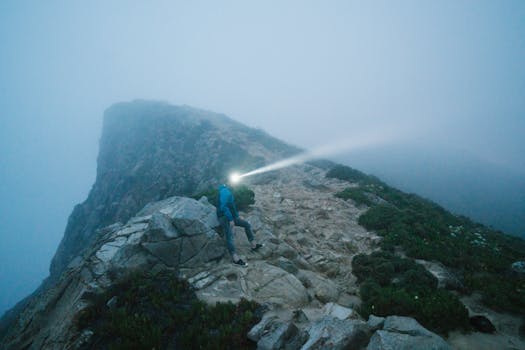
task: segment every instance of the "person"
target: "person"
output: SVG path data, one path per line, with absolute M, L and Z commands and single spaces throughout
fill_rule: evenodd
M 242 260 L 236 253 L 236 249 L 234 244 L 233 231 L 234 226 L 239 226 L 244 228 L 248 241 L 250 242 L 252 251 L 256 251 L 263 246 L 255 241 L 251 226 L 248 222 L 240 217 L 237 210 L 234 197 L 231 191 L 226 184 L 219 185 L 217 215 L 226 238 L 226 242 L 228 250 L 232 257 L 233 263 L 242 266 L 247 266 L 247 263 Z

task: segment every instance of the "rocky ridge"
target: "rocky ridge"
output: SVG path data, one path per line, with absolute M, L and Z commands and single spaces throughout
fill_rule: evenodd
M 324 177 L 324 170 L 311 165 L 300 165 L 257 179 L 250 184 L 256 194 L 256 204 L 244 216 L 252 225 L 257 239 L 265 244 L 258 253 L 251 252 L 243 232 L 236 230 L 236 244 L 250 264 L 246 269 L 233 265 L 225 248 L 225 243 L 216 230 L 218 224 L 213 207 L 204 196 L 199 201 L 184 197 L 173 197 L 148 204 L 126 223 L 116 223 L 99 230 L 96 242 L 83 253 L 71 261 L 55 286 L 29 304 L 4 339 L 7 349 L 29 348 L 61 349 L 78 348 L 87 342 L 92 334 L 89 329 L 77 330 L 75 320 L 90 303 L 91 298 L 135 270 L 172 271 L 173 275 L 188 280 L 195 289 L 198 297 L 208 303 L 229 301 L 237 302 L 242 298 L 254 300 L 266 306 L 268 310 L 260 324 L 256 325 L 249 336 L 262 349 L 305 349 L 361 347 L 372 349 L 387 349 L 392 344 L 437 344 L 435 349 L 449 349 L 448 345 L 438 336 L 426 330 L 411 319 L 402 320 L 389 318 L 364 321 L 355 310 L 359 303 L 355 281 L 350 269 L 352 256 L 359 252 L 373 251 L 379 238 L 356 224 L 356 220 L 362 210 L 332 195 L 345 184 Z
M 69 218 L 63 238 L 51 263 L 49 285 L 53 284 L 67 265 L 97 238 L 95 234 L 96 230 L 118 221 L 125 222 L 146 204 L 173 196 L 190 196 L 207 189 L 219 181 L 234 167 L 240 171 L 253 168 L 298 152 L 298 149 L 272 137 L 260 130 L 249 128 L 223 115 L 186 106 L 174 106 L 164 102 L 137 100 L 131 102 L 115 104 L 105 111 L 103 128 L 98 159 L 96 180 L 86 200 L 76 206 Z
M 214 207 L 204 198 L 197 201 L 183 196 L 192 195 L 217 183 L 225 171 L 249 169 L 284 157 L 298 150 L 256 130 L 245 127 L 221 115 L 189 108 L 143 101 L 111 107 L 106 114 L 97 172 L 97 180 L 87 200 L 75 207 L 52 265 L 52 278 L 18 309 L 4 338 L 0 333 L 1 349 L 73 349 L 88 344 L 93 332 L 89 329 L 77 329 L 76 321 L 94 297 L 133 271 L 168 272 L 189 282 L 200 299 L 210 304 L 247 298 L 265 305 L 267 310 L 262 321 L 248 335 L 261 349 L 356 348 L 384 349 L 395 348 L 480 348 L 478 335 L 453 334 L 448 345 L 438 336 L 426 330 L 412 319 L 395 317 L 362 319 L 357 311 L 360 304 L 356 280 L 351 270 L 351 260 L 358 253 L 369 253 L 377 249 L 380 237 L 358 225 L 357 218 L 369 208 L 333 196 L 340 191 L 356 185 L 325 177 L 326 169 L 320 164 L 303 164 L 245 179 L 255 194 L 256 203 L 243 215 L 253 226 L 256 236 L 265 246 L 256 253 L 251 252 L 242 230 L 236 230 L 236 246 L 249 265 L 246 269 L 233 265 L 226 251 L 224 239 L 218 233 Z M 483 335 L 485 343 L 501 345 L 509 349 L 525 347 L 523 341 L 517 337 L 520 320 L 480 309 L 478 301 L 464 300 L 471 314 L 485 316 L 493 322 L 497 333 Z M 457 278 L 438 262 L 417 261 L 438 278 L 440 287 L 459 288 Z

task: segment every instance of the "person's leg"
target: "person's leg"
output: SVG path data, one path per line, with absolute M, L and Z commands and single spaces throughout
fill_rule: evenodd
M 246 221 L 242 219 L 238 218 L 235 218 L 234 222 L 236 226 L 239 226 L 244 228 L 247 238 L 250 243 L 254 241 L 254 237 L 253 233 L 251 229 L 251 225 Z
M 235 261 L 236 253 L 236 252 L 233 239 L 233 233 L 230 227 L 230 224 L 228 220 L 225 216 L 220 217 L 220 222 L 226 238 L 227 248 L 229 252 L 234 259 Z

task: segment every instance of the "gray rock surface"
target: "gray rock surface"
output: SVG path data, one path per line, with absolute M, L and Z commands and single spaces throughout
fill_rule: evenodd
M 247 335 L 248 339 L 249 339 L 255 342 L 258 342 L 264 334 L 269 332 L 271 327 L 274 322 L 278 320 L 278 316 L 266 314 L 261 320 L 260 322 L 251 328 Z
M 262 335 L 257 343 L 257 350 L 275 350 L 282 349 L 286 345 L 287 341 L 294 337 L 298 332 L 298 328 L 291 322 L 274 322 L 270 324 L 273 329 L 267 330 L 269 331 Z
M 377 330 L 372 337 L 367 347 L 367 350 L 414 350 L 418 349 L 431 350 L 453 350 L 443 339 L 424 336 L 414 336 L 407 334 L 387 331 L 381 330 Z
M 385 318 L 383 317 L 379 317 L 374 315 L 370 315 L 368 320 L 367 323 L 370 328 L 374 330 L 381 329 L 382 329 L 385 321 Z
M 350 318 L 354 318 L 358 317 L 354 310 L 342 306 L 331 302 L 326 304 L 323 308 L 323 311 L 325 315 L 334 317 L 343 320 Z
M 364 322 L 356 320 L 341 320 L 337 318 L 329 316 L 325 317 L 314 323 L 307 329 L 308 339 L 306 343 L 302 346 L 301 350 L 322 349 L 359 349 L 365 345 L 369 338 L 369 331 L 368 326 Z
M 319 274 L 312 271 L 305 270 L 301 270 L 297 276 L 306 287 L 312 290 L 315 296 L 320 302 L 325 303 L 337 301 L 339 295 L 339 291 L 337 285 L 333 282 L 323 277 Z
M 383 330 L 379 330 L 372 336 L 366 350 L 399 350 L 417 349 L 440 350 L 451 350 L 452 348 L 439 336 L 423 327 L 413 318 L 397 316 L 388 316 L 384 321 Z

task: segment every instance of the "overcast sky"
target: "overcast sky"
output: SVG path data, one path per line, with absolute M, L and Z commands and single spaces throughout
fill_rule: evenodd
M 68 216 L 75 205 L 85 199 L 94 181 L 103 110 L 113 103 L 138 98 L 157 99 L 221 112 L 248 125 L 260 127 L 271 134 L 306 149 L 352 134 L 380 128 L 411 128 L 410 142 L 429 147 L 463 149 L 486 161 L 519 172 L 525 172 L 525 4 L 521 1 L 262 1 L 45 1 L 1 0 L 0 11 L 0 313 L 33 290 L 47 274 L 50 261 L 63 234 Z

